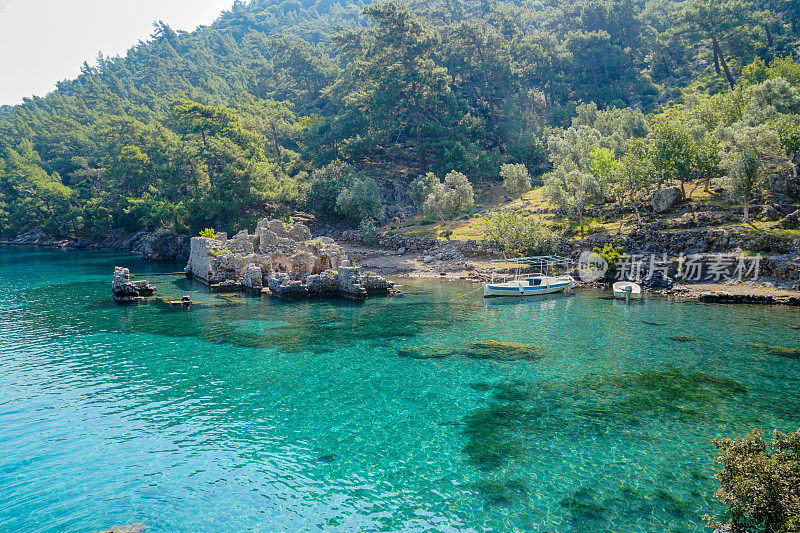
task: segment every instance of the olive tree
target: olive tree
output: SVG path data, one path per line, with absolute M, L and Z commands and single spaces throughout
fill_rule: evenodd
M 651 155 L 653 162 L 653 170 L 656 172 L 659 190 L 664 182 L 670 180 L 678 180 L 685 196 L 685 182 L 692 177 L 697 147 L 691 136 L 681 124 L 675 122 L 665 121 L 655 125 L 650 134 L 649 140 Z
M 437 218 L 447 225 L 447 229 L 449 234 L 453 218 L 465 209 L 474 205 L 474 189 L 465 175 L 456 171 L 451 171 L 445 177 L 443 181 L 428 178 L 429 187 L 422 206 L 422 210 L 425 215 Z
M 379 216 L 383 213 L 383 208 L 377 183 L 372 178 L 360 177 L 354 181 L 352 185 L 343 189 L 336 198 L 336 211 L 341 214 L 349 218 L 360 221 L 368 220 Z
M 722 166 L 727 172 L 733 194 L 744 202 L 744 222 L 749 222 L 749 210 L 751 202 L 762 189 L 765 178 L 789 171 L 789 161 L 784 147 L 777 132 L 764 125 L 754 127 L 740 127 L 732 134 L 728 133 L 727 150 L 722 160 Z
M 435 184 L 439 183 L 439 178 L 432 172 L 428 172 L 425 174 L 412 181 L 409 187 L 409 196 L 414 205 L 421 207 L 431 192 Z
M 545 188 L 545 196 L 552 202 L 577 217 L 581 230 L 581 235 L 584 235 L 584 213 L 587 207 L 601 196 L 601 187 L 598 179 L 589 172 L 585 172 L 575 167 L 562 166 L 545 176 L 544 180 Z
M 725 162 L 733 193 L 743 201 L 744 208 L 743 219 L 745 223 L 749 222 L 749 207 L 755 193 L 759 186 L 762 176 L 763 164 L 754 150 L 746 148 L 740 151 L 732 152 Z
M 780 141 L 791 164 L 792 177 L 796 183 L 799 181 L 800 169 L 800 116 L 794 115 L 779 118 L 773 126 L 779 136 Z
M 485 240 L 498 243 L 504 251 L 517 255 L 548 255 L 554 253 L 556 246 L 556 236 L 544 227 L 536 224 L 532 219 L 527 219 L 520 211 L 500 211 L 484 217 L 483 235 Z
M 604 195 L 612 197 L 622 206 L 624 190 L 622 179 L 623 165 L 614 155 L 613 151 L 607 148 L 601 147 L 597 147 L 590 153 L 591 161 L 589 168 L 590 172 L 598 181 Z
M 500 175 L 503 179 L 503 186 L 512 193 L 518 196 L 531 189 L 531 179 L 525 165 L 521 164 L 503 164 L 500 171 Z
M 634 139 L 627 144 L 625 155 L 621 158 L 620 175 L 621 187 L 624 192 L 624 197 L 629 201 L 637 216 L 637 222 L 640 227 L 642 222 L 638 199 L 642 195 L 647 193 L 654 184 L 656 174 L 653 168 L 653 164 L 650 154 L 649 147 L 644 140 Z

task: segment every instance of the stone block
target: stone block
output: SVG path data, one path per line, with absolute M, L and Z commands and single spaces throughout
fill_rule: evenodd
M 255 292 L 260 292 L 263 287 L 263 279 L 261 267 L 253 263 L 250 263 L 246 265 L 242 283 L 243 287 L 247 290 Z
M 296 221 L 289 232 L 289 236 L 294 240 L 300 242 L 306 241 L 311 239 L 312 237 L 310 230 L 303 224 Z

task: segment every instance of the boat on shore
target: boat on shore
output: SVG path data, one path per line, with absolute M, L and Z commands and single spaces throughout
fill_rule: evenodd
M 620 281 L 613 284 L 612 288 L 615 299 L 632 300 L 639 300 L 642 296 L 642 290 L 640 285 L 634 282 L 626 281 Z
M 569 288 L 574 288 L 575 283 L 573 278 L 567 274 L 553 274 L 553 271 L 559 268 L 567 269 L 571 267 L 571 259 L 555 256 L 538 256 L 521 258 L 498 260 L 491 261 L 491 266 L 515 269 L 513 274 L 502 276 L 493 274 L 491 280 L 483 284 L 484 298 L 497 297 L 515 297 L 534 296 L 561 292 Z M 534 272 L 522 273 L 523 270 Z

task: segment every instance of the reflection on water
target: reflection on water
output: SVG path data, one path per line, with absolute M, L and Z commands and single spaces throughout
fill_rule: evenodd
M 188 311 L 160 305 L 118 306 L 110 302 L 110 281 L 113 264 L 124 264 L 137 273 L 180 270 L 173 265 L 146 266 L 128 256 L 37 250 L 0 249 L 0 481 L 0 531 L 94 530 L 120 523 L 144 522 L 150 531 L 294 530 L 513 531 L 702 531 L 700 514 L 715 511 L 711 438 L 742 433 L 754 427 L 790 430 L 800 426 L 799 318 L 794 309 L 673 304 L 657 298 L 627 307 L 594 292 L 509 302 L 484 300 L 473 285 L 403 280 L 408 295 L 357 303 L 346 301 L 285 302 L 236 294 L 208 294 L 200 285 L 179 276 L 152 276 L 161 294 L 172 299 L 187 293 L 201 304 Z

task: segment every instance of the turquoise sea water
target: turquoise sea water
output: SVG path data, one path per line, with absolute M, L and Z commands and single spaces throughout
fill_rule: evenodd
M 442 531 L 658 532 L 703 531 L 699 515 L 716 511 L 712 437 L 738 435 L 754 427 L 788 430 L 800 428 L 800 358 L 800 315 L 794 309 L 676 304 L 657 298 L 630 307 L 593 292 L 522 302 L 484 302 L 476 286 L 455 283 L 402 281 L 409 295 L 357 304 L 335 300 L 291 303 L 239 295 L 212 295 L 181 276 L 150 276 L 164 295 L 188 294 L 205 304 L 186 312 L 156 305 L 116 306 L 109 296 L 113 265 L 128 265 L 135 273 L 177 271 L 176 265 L 148 266 L 126 255 L 0 248 L 0 531 L 90 531 L 140 521 L 151 531 Z M 488 339 L 538 345 L 536 360 L 501 361 L 468 357 L 465 344 Z M 450 355 L 424 360 L 407 354 Z

